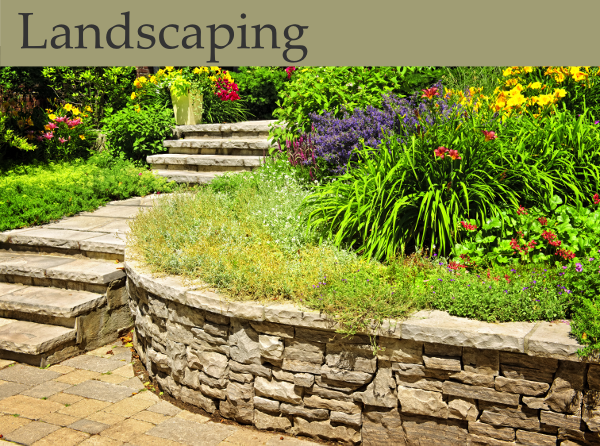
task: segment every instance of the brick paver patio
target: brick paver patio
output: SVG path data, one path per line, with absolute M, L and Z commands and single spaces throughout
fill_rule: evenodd
M 271 432 L 263 432 L 247 427 L 216 422 L 205 416 L 178 408 L 145 388 L 141 380 L 135 376 L 130 349 L 117 342 L 44 369 L 0 359 L 0 444 L 16 443 L 37 446 L 48 445 L 117 446 L 121 445 L 158 446 L 188 445 L 193 446 L 231 446 L 236 445 L 259 446 L 316 446 L 316 443 Z

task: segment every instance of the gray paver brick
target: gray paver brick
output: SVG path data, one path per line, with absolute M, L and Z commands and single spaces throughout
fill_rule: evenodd
M 75 422 L 68 426 L 69 428 L 91 434 L 97 434 L 101 432 L 109 427 L 109 425 L 102 423 L 86 419 L 82 419 Z
M 112 371 L 123 366 L 123 362 L 112 358 L 108 359 L 93 355 L 82 355 L 75 357 L 61 363 L 63 365 L 96 372 L 101 373 Z
M 77 395 L 92 399 L 108 402 L 115 403 L 124 399 L 132 395 L 132 389 L 128 387 L 107 383 L 100 381 L 90 380 L 68 389 L 62 393 Z
M 181 410 L 172 404 L 165 401 L 162 401 L 150 407 L 146 410 L 153 412 L 168 416 L 174 416 L 178 414 Z
M 232 426 L 214 423 L 205 423 L 201 424 L 183 419 L 179 418 L 172 418 L 158 425 L 146 432 L 146 435 L 148 435 L 175 441 L 194 446 L 216 446 L 226 438 L 234 433 L 238 428 Z
M 24 395 L 36 398 L 46 398 L 55 394 L 63 391 L 71 387 L 71 385 L 66 383 L 55 381 L 49 381 L 44 383 L 30 389 L 26 391 L 20 392 Z
M 10 433 L 5 436 L 6 440 L 7 440 L 26 445 L 30 445 L 42 438 L 59 429 L 61 427 L 38 421 L 34 421 Z
M 10 382 L 0 385 L 0 400 L 7 398 L 11 396 L 16 395 L 29 389 L 31 389 L 29 385 L 22 384 Z
M 44 370 L 37 368 L 20 364 L 0 370 L 0 380 L 15 382 L 30 385 L 37 385 L 57 378 L 61 376 L 59 373 L 47 370 Z
M 122 386 L 128 387 L 132 389 L 133 391 L 137 391 L 141 390 L 145 387 L 144 386 L 141 380 L 137 377 L 133 377 L 119 384 Z

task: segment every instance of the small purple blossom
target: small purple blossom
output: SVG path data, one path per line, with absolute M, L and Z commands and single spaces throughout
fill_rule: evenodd
M 581 272 L 583 271 L 583 267 L 582 267 L 581 263 L 576 263 L 576 267 L 575 268 L 577 272 Z

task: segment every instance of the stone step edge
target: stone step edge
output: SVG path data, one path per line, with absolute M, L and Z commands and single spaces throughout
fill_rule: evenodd
M 187 139 L 167 140 L 163 140 L 163 147 L 172 148 L 193 148 L 216 149 L 228 149 L 233 150 L 237 149 L 254 150 L 268 150 L 271 148 L 277 148 L 278 144 L 269 144 L 268 139 L 226 139 L 222 138 L 218 139 L 206 138 L 185 138 Z M 261 147 L 249 147 L 259 145 Z
M 248 132 L 252 133 L 263 132 L 268 132 L 271 126 L 277 122 L 277 120 L 264 120 L 262 121 L 246 121 L 237 123 L 217 124 L 180 125 L 175 127 L 176 133 L 195 132 Z
M 65 327 L 43 324 L 33 322 L 12 320 L 14 321 L 7 324 L 0 324 L 0 350 L 29 355 L 37 355 L 42 354 L 68 343 L 76 341 L 77 337 L 77 328 L 70 329 Z M 5 335 L 1 329 L 12 323 L 13 323 L 28 329 L 22 333 L 32 333 L 39 332 L 42 328 L 51 327 L 52 331 L 56 332 L 56 336 L 37 344 L 25 342 L 17 342 L 6 339 Z M 0 318 L 0 321 L 7 321 L 10 319 Z
M 421 342 L 437 343 L 454 346 L 522 353 L 535 356 L 574 361 L 581 361 L 577 354 L 577 350 L 582 347 L 570 335 L 570 325 L 561 322 L 554 324 L 546 322 L 531 322 L 490 323 L 451 316 L 444 312 L 435 310 L 419 311 L 406 320 L 387 320 L 373 332 L 364 334 Z M 179 276 L 172 276 L 157 278 L 150 274 L 148 268 L 138 261 L 129 258 L 125 252 L 125 269 L 128 279 L 152 294 L 191 307 L 232 317 L 261 322 L 262 321 L 330 331 L 334 331 L 340 327 L 329 315 L 303 309 L 291 303 L 265 305 L 249 302 L 239 302 L 228 300 L 214 292 L 200 289 L 187 284 Z
M 116 265 L 114 263 L 91 260 L 84 258 L 78 258 L 70 256 L 53 256 L 50 254 L 20 252 L 9 252 L 14 256 L 2 259 L 2 263 L 6 262 L 15 257 L 25 256 L 48 257 L 54 257 L 62 259 L 71 259 L 72 262 L 65 262 L 61 264 L 47 268 L 43 267 L 30 266 L 19 264 L 0 264 L 0 275 L 11 276 L 17 276 L 41 279 L 52 279 L 72 282 L 87 283 L 97 285 L 107 286 L 112 282 L 120 279 L 125 276 L 124 270 L 118 268 L 124 268 L 124 264 L 120 264 L 114 271 L 103 273 L 95 273 L 76 271 L 61 269 L 61 266 L 68 265 L 73 262 L 80 262 L 91 264 Z
M 218 172 L 203 172 L 179 170 L 165 170 L 157 169 L 159 170 L 152 170 L 158 175 L 179 183 L 208 183 L 214 179 L 217 176 L 227 173 L 238 173 L 233 171 L 228 172 L 224 171 Z
M 22 285 L 17 289 L 5 294 L 0 295 L 0 311 L 7 312 L 17 312 L 23 314 L 33 314 L 41 316 L 45 316 L 61 318 L 74 318 L 89 313 L 106 304 L 107 300 L 106 294 L 95 293 L 88 291 L 82 291 L 51 287 L 43 287 L 32 285 Z M 23 302 L 16 300 L 7 300 L 15 293 L 27 288 L 38 288 L 40 293 L 49 289 L 55 292 L 59 291 L 73 295 L 80 296 L 84 295 L 90 298 L 86 301 L 70 308 L 55 305 Z

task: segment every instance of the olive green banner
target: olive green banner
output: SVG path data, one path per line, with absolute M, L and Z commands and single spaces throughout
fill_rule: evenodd
M 565 2 L 553 0 L 509 0 L 497 1 L 473 0 L 373 0 L 369 1 L 309 0 L 294 1 L 276 0 L 233 0 L 223 1 L 173 0 L 168 2 L 152 0 L 136 1 L 111 0 L 76 2 L 61 0 L 3 0 L 0 6 L 0 66 L 27 66 L 212 65 L 234 66 L 247 65 L 295 66 L 336 65 L 425 65 L 448 66 L 471 65 L 600 65 L 597 32 L 600 3 L 596 0 Z

